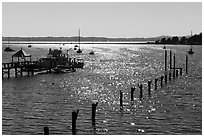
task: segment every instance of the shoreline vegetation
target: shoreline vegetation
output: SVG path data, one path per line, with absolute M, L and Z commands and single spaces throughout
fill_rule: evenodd
M 196 34 L 192 36 L 182 36 L 180 37 L 176 36 L 170 37 L 172 36 L 161 36 L 157 37 L 141 38 L 115 38 L 97 37 L 79 37 L 82 45 L 84 41 L 87 44 L 106 44 L 110 42 L 110 44 L 172 44 L 176 45 L 180 44 L 187 45 L 189 44 L 194 45 L 202 45 L 202 33 L 198 34 Z M 49 42 L 54 42 L 59 43 L 59 41 L 65 43 L 69 43 L 73 44 L 78 43 L 79 36 L 69 37 L 55 37 L 49 36 L 47 37 L 2 37 L 2 41 L 3 43 L 7 43 L 11 40 L 13 44 L 27 44 L 24 42 L 28 42 L 28 43 L 36 41 L 35 43 L 38 42 L 37 44 L 46 44 L 39 41 L 48 41 L 47 44 L 49 44 Z M 24 43 L 20 43 L 21 40 Z M 96 42 L 98 43 L 93 43 Z

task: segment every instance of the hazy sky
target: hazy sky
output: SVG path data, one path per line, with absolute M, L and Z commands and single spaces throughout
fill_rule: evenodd
M 99 2 L 95 3 L 87 2 L 82 3 L 82 2 L 73 3 L 69 2 L 53 2 L 45 3 L 39 2 L 35 3 L 29 2 L 15 2 L 2 2 L 2 35 L 5 36 L 74 36 L 78 35 L 78 30 L 80 27 L 82 36 L 94 36 L 117 37 L 147 37 L 165 35 L 189 35 L 192 29 L 193 34 L 202 32 L 202 3 L 200 2 L 195 3 L 191 2 L 177 2 L 169 3 L 153 2 L 155 3 L 148 2 L 144 3 L 134 2 Z

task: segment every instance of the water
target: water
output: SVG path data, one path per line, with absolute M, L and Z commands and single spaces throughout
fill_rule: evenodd
M 79 115 L 77 119 L 77 134 L 83 134 L 87 135 L 98 134 L 110 135 L 119 134 L 130 134 L 128 135 L 147 134 L 202 134 L 202 62 L 201 58 L 202 54 L 202 49 L 200 45 L 194 47 L 195 54 L 189 57 L 189 75 L 184 75 L 169 83 L 162 89 L 152 90 L 152 95 L 149 99 L 147 92 L 147 81 L 158 77 L 164 73 L 164 53 L 163 46 L 153 45 L 130 45 L 106 44 L 102 45 L 96 44 L 82 44 L 83 53 L 78 55 L 73 50 L 69 51 L 70 57 L 82 57 L 85 61 L 85 65 L 83 69 L 78 69 L 75 73 L 57 74 L 40 74 L 33 76 L 7 79 L 3 79 L 2 86 L 2 134 L 19 135 L 19 134 L 38 135 L 43 134 L 43 127 L 47 125 L 50 129 L 50 134 L 60 134 L 64 135 L 71 134 L 71 114 L 73 110 L 79 109 Z M 32 48 L 27 48 L 28 45 L 18 45 L 10 44 L 10 47 L 17 50 L 21 47 L 33 56 L 33 60 L 46 55 L 49 47 L 56 48 L 62 47 L 64 51 L 75 46 L 70 44 L 64 45 L 38 45 L 32 44 Z M 176 55 L 176 63 L 178 67 L 185 68 L 185 56 L 190 46 L 183 45 L 175 46 L 170 44 L 166 49 L 171 49 Z M 96 116 L 96 125 L 92 127 L 91 120 L 91 105 L 93 101 L 98 101 Z M 141 83 L 145 85 L 144 90 L 143 100 L 139 101 L 139 90 L 136 83 Z M 123 91 L 124 96 L 123 105 L 123 109 L 120 109 L 119 102 L 119 90 Z M 134 104 L 130 100 L 130 87 L 136 86 L 134 97 Z M 7 53 L 3 52 L 3 62 L 11 61 L 10 56 L 14 53 Z M 92 50 L 96 51 L 94 55 L 87 54 Z

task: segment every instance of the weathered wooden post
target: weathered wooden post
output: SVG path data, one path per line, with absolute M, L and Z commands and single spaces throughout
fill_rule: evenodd
M 188 74 L 188 55 L 186 55 L 186 74 Z
M 20 68 L 20 72 L 21 78 L 23 75 L 23 70 L 21 66 Z
M 49 135 L 49 129 L 46 125 L 46 127 L 44 127 L 44 135 Z
M 135 100 L 134 99 L 134 95 L 135 87 L 131 87 L 131 101 Z
M 155 78 L 155 90 L 157 90 L 157 84 L 158 78 Z
M 73 111 L 72 114 L 72 134 L 75 135 L 76 133 L 76 122 L 79 111 L 78 109 L 77 111 Z
M 165 50 L 165 74 L 167 71 L 167 50 Z
M 121 90 L 120 91 L 120 107 L 123 107 L 123 94 Z
M 172 51 L 170 49 L 170 71 L 172 68 Z
M 10 77 L 10 68 L 8 68 L 8 80 Z
M 34 68 L 35 67 L 31 66 L 31 72 L 33 76 L 34 74 Z
M 163 86 L 163 80 L 164 76 L 162 74 L 161 79 L 161 89 Z
M 182 68 L 180 68 L 180 76 L 182 76 Z
M 165 85 L 167 82 L 167 73 L 165 73 Z
M 151 84 L 152 80 L 148 80 L 148 95 L 150 98 L 151 94 Z
M 142 84 L 138 84 L 138 86 L 140 89 L 140 101 L 142 99 L 143 95 L 143 90 L 142 92 L 143 85 Z
M 178 77 L 178 69 L 176 69 L 176 77 Z
M 173 74 L 173 78 L 175 78 L 175 72 L 176 68 L 175 70 L 176 67 L 175 62 L 176 64 L 175 57 L 175 53 L 174 56 L 174 65 Z
M 169 81 L 171 81 L 171 71 L 169 71 Z
M 15 65 L 15 78 L 17 78 L 17 67 Z
M 95 125 L 95 120 L 96 112 L 96 108 L 98 104 L 98 102 L 94 103 L 92 103 L 92 125 Z

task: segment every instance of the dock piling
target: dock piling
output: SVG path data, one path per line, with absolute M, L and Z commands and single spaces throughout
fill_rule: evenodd
M 49 129 L 46 125 L 46 127 L 44 127 L 44 135 L 49 135 Z
M 162 74 L 161 79 L 161 89 L 163 86 L 163 80 L 164 76 Z
M 175 73 L 176 67 L 175 63 L 176 63 L 175 57 L 175 53 L 173 59 L 174 59 L 173 62 L 174 60 L 173 64 L 174 62 L 173 74 L 173 78 L 175 78 Z
M 186 55 L 186 74 L 188 74 L 188 55 Z
M 170 71 L 172 68 L 172 51 L 170 49 Z
M 95 125 L 95 120 L 96 112 L 96 108 L 98 104 L 98 102 L 94 103 L 92 103 L 92 125 Z
M 165 85 L 167 82 L 167 73 L 165 73 Z
M 140 97 L 139 95 L 140 101 L 142 99 L 143 95 L 143 90 L 142 92 L 143 88 L 142 90 L 143 86 L 142 84 L 138 84 L 138 86 L 140 89 Z
M 169 81 L 171 81 L 171 71 L 169 71 Z
M 167 71 L 167 50 L 165 50 L 165 74 Z
M 155 78 L 155 90 L 157 90 L 157 84 L 158 78 Z
M 77 111 L 73 111 L 72 114 L 72 134 L 75 135 L 76 133 L 76 122 L 79 111 L 78 109 Z
M 178 77 L 178 69 L 176 69 L 176 77 Z
M 123 107 L 123 94 L 121 90 L 120 91 L 120 107 Z
M 182 68 L 180 68 L 180 76 L 182 76 Z
M 151 84 L 152 80 L 148 80 L 148 95 L 150 98 L 151 94 Z
M 131 101 L 135 100 L 134 99 L 134 95 L 135 87 L 131 87 Z

